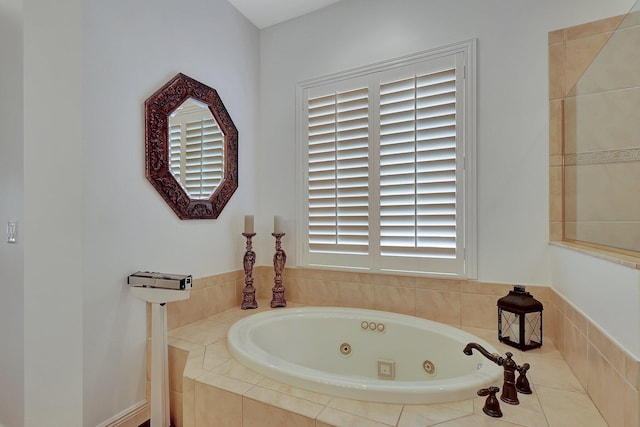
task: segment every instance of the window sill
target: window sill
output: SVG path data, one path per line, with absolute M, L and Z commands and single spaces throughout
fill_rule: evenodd
M 603 246 L 588 244 L 580 242 L 558 241 L 550 241 L 550 245 L 561 247 L 576 251 L 588 255 L 628 267 L 640 270 L 640 257 L 621 253 L 614 251 L 609 248 Z

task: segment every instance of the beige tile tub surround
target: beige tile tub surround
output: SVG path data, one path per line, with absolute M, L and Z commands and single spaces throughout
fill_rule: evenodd
M 181 355 L 171 359 L 176 369 L 185 371 L 180 392 L 172 390 L 171 395 L 182 394 L 176 401 L 182 403 L 182 419 L 172 418 L 172 425 L 179 427 L 234 426 L 241 427 L 258 427 L 305 426 L 314 427 L 363 426 L 368 427 L 479 426 L 606 426 L 604 419 L 556 347 L 549 339 L 542 348 L 524 353 L 497 342 L 495 329 L 468 327 L 464 329 L 494 344 L 501 353 L 512 351 L 518 363 L 530 363 L 532 367 L 528 374 L 534 391 L 533 395 L 519 395 L 521 404 L 517 406 L 501 404 L 504 415 L 502 419 L 492 419 L 482 413 L 484 398 L 430 405 L 403 405 L 366 402 L 329 396 L 289 386 L 264 377 L 244 367 L 235 361 L 224 345 L 219 345 L 225 338 L 212 342 L 216 334 L 205 340 L 204 351 L 197 350 L 201 345 L 187 341 L 200 334 L 197 322 L 190 331 L 192 324 L 170 332 L 170 342 L 174 353 Z M 203 320 L 230 326 L 239 318 L 256 312 L 235 308 Z M 207 362 L 210 346 L 215 346 L 215 362 Z M 268 306 L 268 300 L 259 300 L 260 306 Z
M 551 289 L 551 300 L 547 310 L 552 312 L 554 323 L 551 333 L 554 343 L 569 365 L 580 384 L 590 397 L 604 418 L 610 426 L 640 426 L 640 362 L 611 339 L 559 294 Z
M 534 386 L 534 394 L 518 407 L 502 404 L 505 417 L 494 421 L 481 412 L 483 399 L 439 405 L 403 405 L 394 425 L 395 404 L 385 410 L 375 403 L 370 407 L 349 401 L 293 388 L 262 377 L 235 362 L 226 347 L 226 330 L 238 319 L 268 309 L 273 285 L 273 269 L 263 265 L 253 271 L 260 307 L 256 310 L 240 310 L 244 276 L 241 271 L 196 280 L 190 301 L 197 314 L 188 313 L 187 305 L 176 309 L 168 306 L 169 337 L 171 417 L 173 426 L 206 426 L 210 416 L 228 414 L 225 423 L 216 425 L 250 426 L 269 417 L 286 425 L 333 426 L 399 426 L 456 425 L 510 425 L 553 426 L 590 424 L 566 424 L 567 420 L 579 422 L 582 416 L 598 425 L 637 427 L 639 418 L 640 363 L 603 333 L 559 294 L 546 286 L 527 286 L 528 290 L 544 304 L 544 344 L 542 348 L 524 353 L 497 342 L 497 299 L 507 294 L 513 285 L 481 282 L 297 268 L 287 268 L 283 277 L 289 306 L 304 305 L 341 306 L 394 311 L 434 320 L 464 329 L 494 344 L 501 353 L 511 351 L 518 363 L 529 362 L 533 367 L 529 375 Z M 222 300 L 207 308 L 212 295 L 219 295 Z M 255 411 L 265 416 L 255 419 Z M 382 410 L 383 415 L 372 415 Z

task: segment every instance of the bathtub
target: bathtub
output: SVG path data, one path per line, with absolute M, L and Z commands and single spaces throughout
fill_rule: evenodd
M 501 386 L 502 368 L 484 358 L 476 352 L 471 356 L 463 355 L 463 349 L 468 342 L 476 342 L 495 354 L 495 348 L 480 338 L 450 326 L 416 317 L 365 309 L 322 307 L 303 307 L 272 310 L 251 315 L 234 323 L 227 333 L 227 344 L 236 361 L 265 376 L 290 385 L 329 395 L 367 401 L 409 404 L 425 404 L 461 400 L 475 397 L 478 389 L 493 385 Z

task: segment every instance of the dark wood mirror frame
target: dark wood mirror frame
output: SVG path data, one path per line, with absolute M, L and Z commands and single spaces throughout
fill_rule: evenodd
M 216 219 L 238 187 L 238 132 L 222 101 L 215 90 L 183 74 L 179 73 L 145 101 L 145 151 L 146 163 L 145 172 L 147 178 L 180 219 Z M 168 124 L 170 115 L 189 97 L 193 98 L 207 104 L 214 117 L 224 134 L 224 178 L 209 199 L 192 199 L 171 172 L 169 163 Z

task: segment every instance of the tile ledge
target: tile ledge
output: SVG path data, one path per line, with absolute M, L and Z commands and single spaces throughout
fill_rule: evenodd
M 640 270 L 640 258 L 606 250 L 602 248 L 598 248 L 586 245 L 564 241 L 550 241 L 549 245 L 564 248 L 578 252 L 618 264 L 635 269 Z

